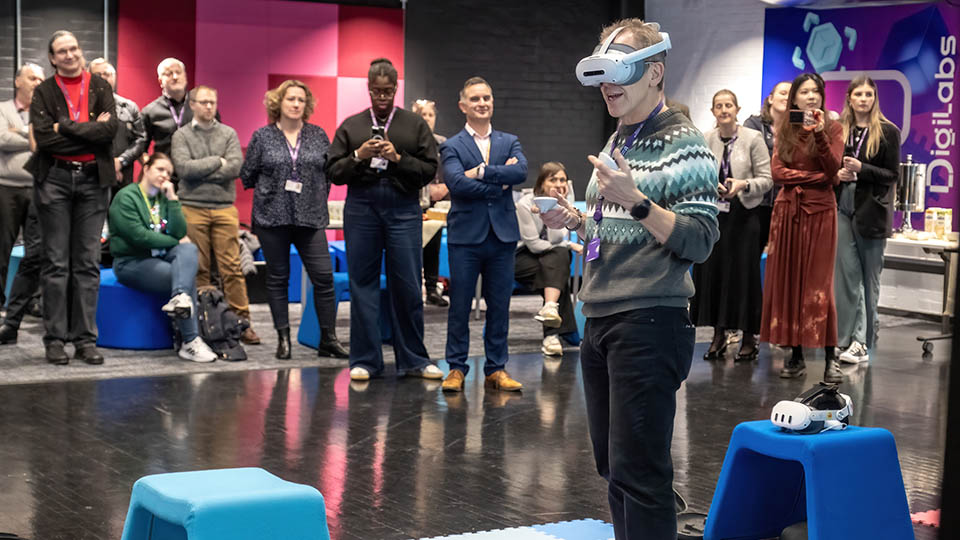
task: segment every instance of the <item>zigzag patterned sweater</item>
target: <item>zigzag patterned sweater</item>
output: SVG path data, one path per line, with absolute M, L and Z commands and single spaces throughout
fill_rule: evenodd
M 599 227 L 601 258 L 585 264 L 583 287 L 578 298 L 584 302 L 583 312 L 586 317 L 603 317 L 630 310 L 655 306 L 686 307 L 695 290 L 689 271 L 690 265 L 706 260 L 719 236 L 717 220 L 718 165 L 703 136 L 689 120 L 676 110 L 668 109 L 646 123 L 637 140 L 624 156 L 629 164 L 638 189 L 659 206 L 677 214 L 674 229 L 666 243 L 660 244 L 643 225 L 631 217 L 628 208 L 603 200 L 603 219 Z M 598 231 L 593 216 L 597 202 L 597 182 L 595 169 L 587 189 L 586 239 L 594 238 Z M 607 142 L 603 151 L 609 151 L 614 135 Z

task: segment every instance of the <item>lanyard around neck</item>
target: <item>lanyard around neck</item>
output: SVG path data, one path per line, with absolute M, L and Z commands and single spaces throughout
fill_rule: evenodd
M 159 192 L 152 206 L 148 197 L 142 186 L 140 186 L 139 190 L 147 207 L 151 222 L 155 225 L 160 225 L 161 221 L 159 207 Z
M 393 119 L 397 108 L 395 106 L 391 111 L 391 112 L 384 126 L 384 135 L 388 132 Z M 379 126 L 379 123 L 371 107 L 370 113 L 372 124 L 375 126 Z
M 81 75 L 79 99 L 75 108 L 72 100 L 66 85 L 59 74 L 55 75 L 56 82 L 64 95 L 69 111 L 71 117 L 74 122 L 78 122 L 83 105 L 83 101 L 86 89 L 89 85 L 90 79 L 90 74 L 84 70 Z
M 724 148 L 721 160 L 720 167 L 721 172 L 724 174 L 724 179 L 731 178 L 731 156 L 733 143 L 738 139 L 739 133 L 739 127 L 737 132 L 730 140 L 723 142 Z
M 864 127 L 858 140 L 857 140 L 855 149 L 853 153 L 853 157 L 858 158 L 864 141 L 866 140 L 868 132 L 868 127 Z M 851 131 L 850 138 L 850 145 L 853 146 L 854 144 L 854 131 Z

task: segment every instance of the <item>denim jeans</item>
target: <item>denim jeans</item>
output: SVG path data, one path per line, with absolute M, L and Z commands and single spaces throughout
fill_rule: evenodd
M 835 289 L 838 323 L 838 346 L 848 347 L 855 341 L 862 343 L 869 349 L 874 347 L 879 326 L 878 306 L 880 287 L 880 276 L 883 265 L 883 254 L 886 243 L 886 238 L 865 238 L 857 231 L 853 216 L 838 210 L 838 240 L 835 271 Z
M 423 341 L 424 330 L 422 285 L 422 219 L 417 194 L 405 194 L 396 189 L 389 179 L 381 179 L 378 183 L 362 186 L 350 185 L 344 208 L 344 235 L 349 276 L 351 305 L 350 367 L 364 367 L 373 375 L 379 375 L 384 369 L 379 318 L 380 309 L 389 309 L 393 333 L 392 340 L 398 374 L 422 368 L 431 363 Z M 380 269 L 384 254 L 386 258 L 386 282 L 390 297 L 390 306 L 380 304 Z
M 195 309 L 191 318 L 177 320 L 183 343 L 187 343 L 198 336 L 196 278 L 198 263 L 198 249 L 193 243 L 183 243 L 169 249 L 163 257 L 139 258 L 119 258 L 114 260 L 114 272 L 119 283 L 131 288 L 152 293 L 168 294 L 172 297 L 184 292 L 192 297 Z
M 22 320 L 34 298 L 38 296 L 39 292 L 41 271 L 43 263 L 43 251 L 41 234 L 36 207 L 31 201 L 28 208 L 23 231 L 24 248 L 25 254 L 19 265 L 12 284 L 7 306 L 7 314 L 2 323 L 18 330 Z
M 587 319 L 580 351 L 590 434 L 598 471 L 608 482 L 608 497 L 617 540 L 674 540 L 678 537 L 673 490 L 673 467 L 670 453 L 676 407 L 676 392 L 689 373 L 694 347 L 695 331 L 686 308 L 654 307 L 628 311 L 604 317 Z
M 72 342 L 76 345 L 94 344 L 97 339 L 96 316 L 100 274 L 99 270 L 100 240 L 108 206 L 109 188 L 100 186 L 97 170 L 73 171 L 55 167 L 50 169 L 47 177 L 35 185 L 34 199 L 40 224 L 45 262 L 41 272 L 41 288 L 45 333 L 44 344 Z

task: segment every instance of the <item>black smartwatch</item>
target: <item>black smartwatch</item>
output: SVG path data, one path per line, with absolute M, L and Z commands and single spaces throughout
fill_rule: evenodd
M 636 204 L 631 208 L 630 213 L 633 218 L 638 221 L 642 220 L 648 217 L 652 204 L 652 203 L 649 197 L 645 197 L 642 201 Z

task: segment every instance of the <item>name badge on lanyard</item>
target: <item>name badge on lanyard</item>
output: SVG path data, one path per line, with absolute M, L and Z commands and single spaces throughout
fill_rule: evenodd
M 286 191 L 298 194 L 302 192 L 302 184 L 297 171 L 297 160 L 301 146 L 301 132 L 297 136 L 297 141 L 295 146 L 291 146 L 285 135 L 284 139 L 291 157 L 292 167 L 292 174 L 290 179 L 286 180 L 285 185 L 285 189 Z
M 387 169 L 389 164 L 388 160 L 379 156 L 371 157 L 370 168 L 382 171 Z M 383 132 L 386 136 L 388 132 L 396 111 L 396 106 L 391 111 L 391 112 L 384 126 Z M 373 126 L 379 126 L 371 107 L 370 112 L 371 119 Z
M 602 196 L 598 196 L 593 218 L 596 225 L 596 232 L 594 237 L 587 243 L 586 250 L 585 261 L 590 262 L 599 259 L 601 240 L 599 236 L 600 227 L 603 217 L 602 207 L 604 198 Z M 655 117 L 664 108 L 664 102 L 661 101 L 655 109 L 650 114 L 633 132 L 626 140 L 622 148 L 621 154 L 631 147 L 635 142 L 646 122 Z M 611 158 L 618 144 L 619 133 L 614 138 L 610 151 Z

